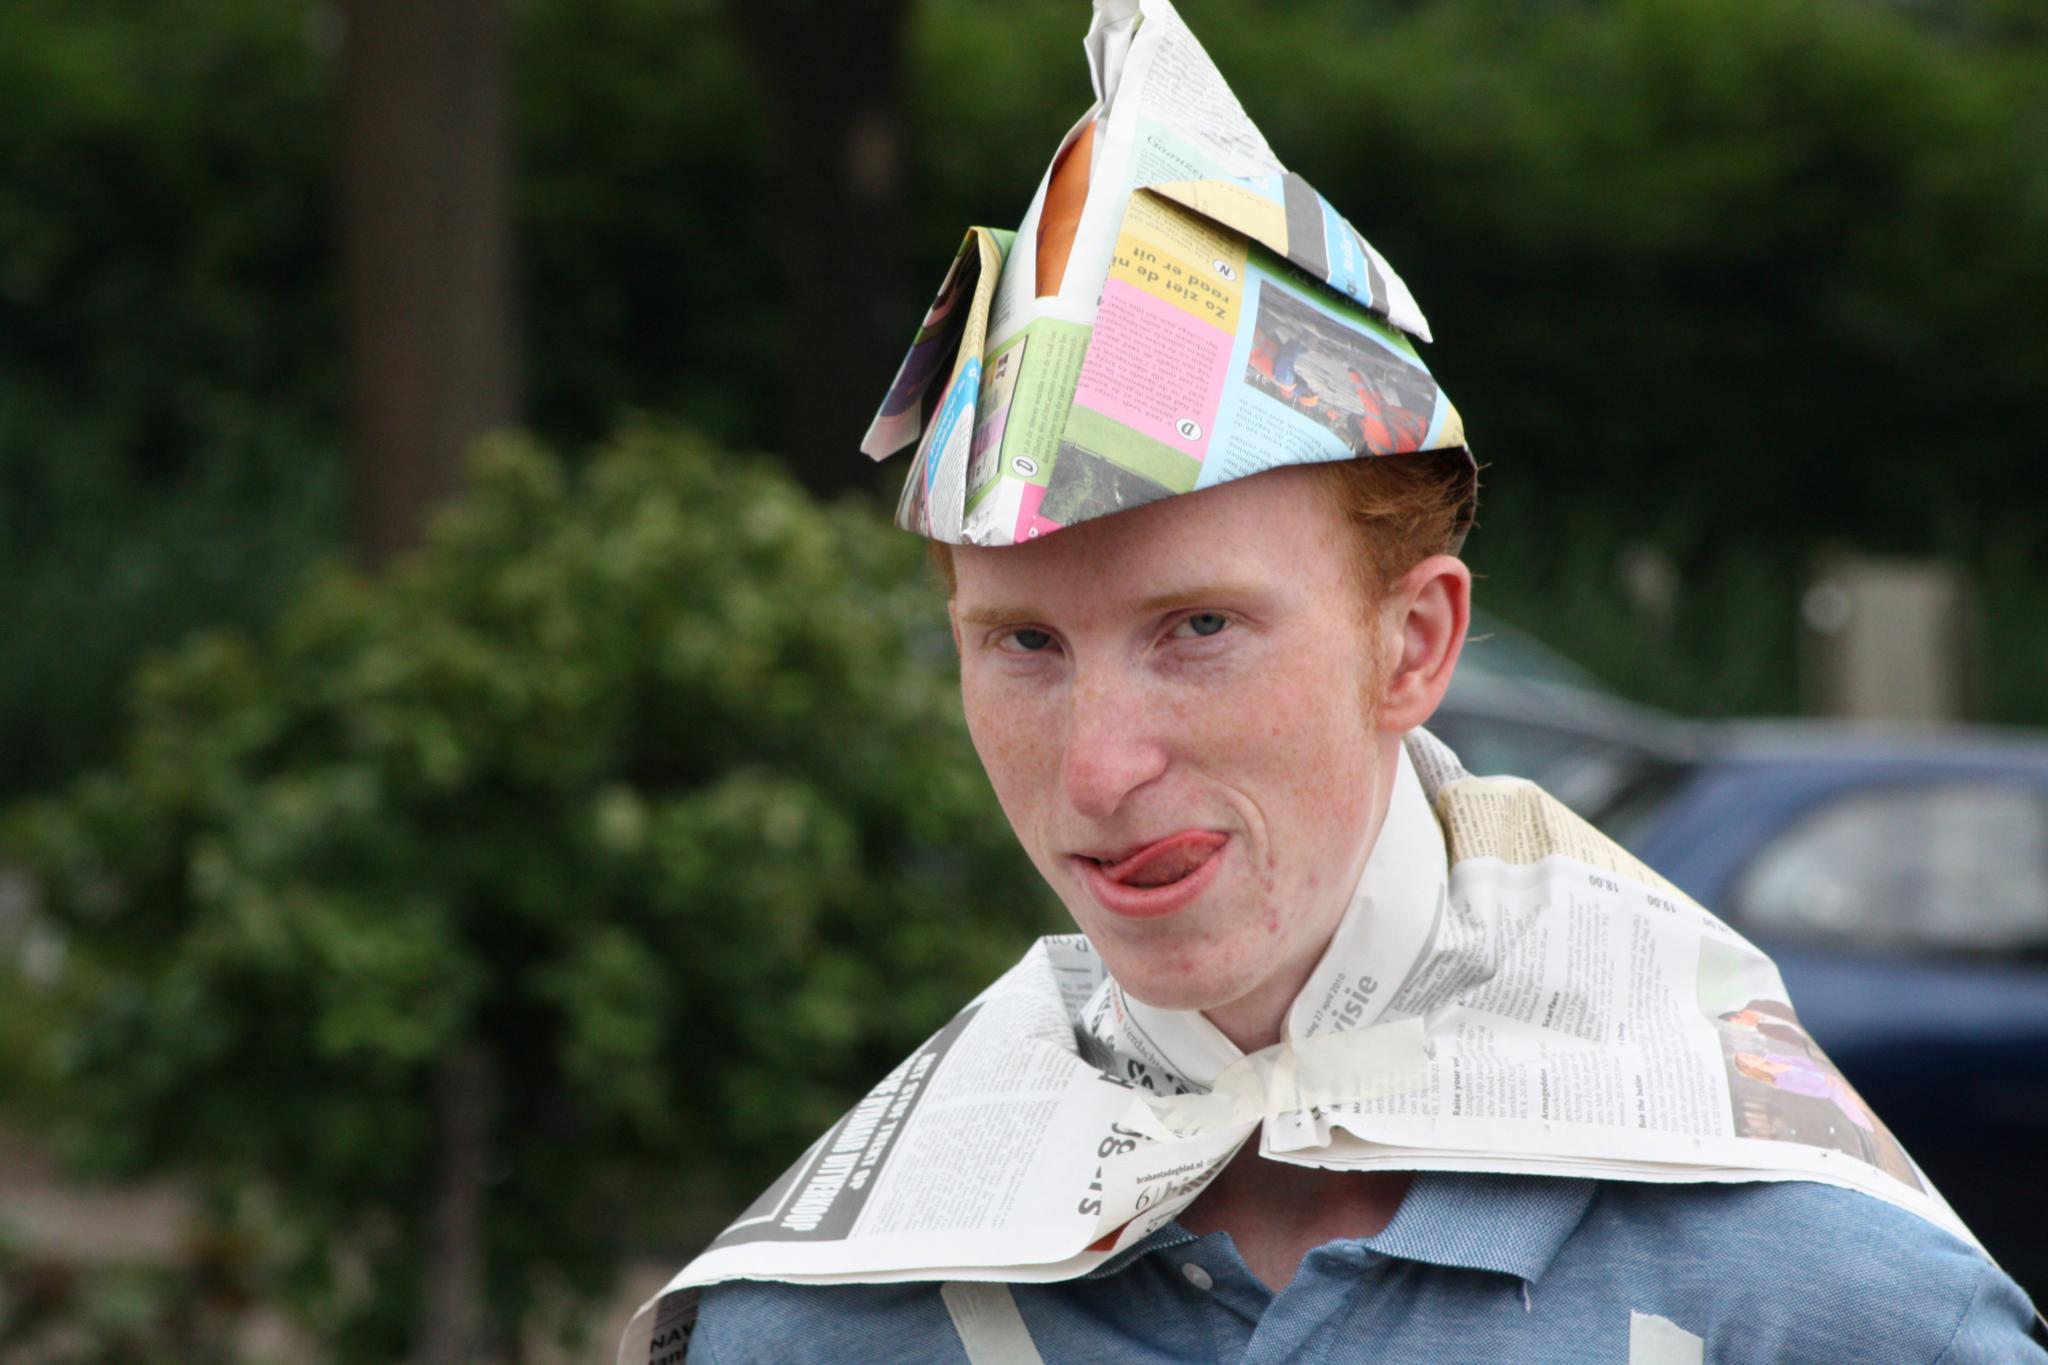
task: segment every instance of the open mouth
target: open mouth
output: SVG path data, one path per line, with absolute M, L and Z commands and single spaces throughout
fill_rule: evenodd
M 1100 863 L 1103 875 L 1111 880 L 1127 885 L 1146 887 L 1165 885 L 1191 874 L 1208 860 L 1226 840 L 1227 836 L 1215 832 L 1189 830 L 1155 841 L 1113 863 Z
M 1207 830 L 1183 830 L 1111 859 L 1077 855 L 1075 859 L 1095 899 L 1111 912 L 1135 918 L 1173 913 L 1192 900 L 1213 876 L 1220 852 L 1228 842 L 1228 835 Z

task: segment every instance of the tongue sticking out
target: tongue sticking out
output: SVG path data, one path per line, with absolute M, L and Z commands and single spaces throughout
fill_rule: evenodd
M 1137 887 L 1153 887 L 1165 885 L 1190 875 L 1208 861 L 1227 840 L 1226 835 L 1208 831 L 1186 831 L 1155 842 L 1117 863 L 1103 866 L 1103 874 L 1113 881 Z

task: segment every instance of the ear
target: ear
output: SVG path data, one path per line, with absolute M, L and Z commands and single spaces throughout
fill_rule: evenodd
M 1389 588 L 1381 606 L 1381 632 L 1392 665 L 1381 694 L 1378 728 L 1382 733 L 1399 734 L 1425 723 L 1436 710 L 1448 688 L 1468 630 L 1472 575 L 1467 565 L 1452 555 L 1435 555 L 1416 564 Z

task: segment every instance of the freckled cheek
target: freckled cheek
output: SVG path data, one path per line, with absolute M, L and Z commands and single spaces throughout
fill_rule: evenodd
M 1359 823 L 1369 815 L 1373 778 L 1371 736 L 1354 685 L 1348 685 L 1343 670 L 1332 667 L 1326 675 L 1306 670 L 1254 698 L 1241 698 L 1233 708 L 1238 735 L 1235 771 L 1266 819 L 1269 843 L 1258 868 L 1257 886 L 1267 906 L 1258 923 L 1269 934 L 1278 935 L 1288 928 L 1280 904 L 1317 900 L 1339 877 L 1330 859 L 1349 849 Z
M 998 799 L 1017 833 L 1029 846 L 1034 817 L 1058 773 L 1058 751 L 1049 738 L 1059 731 L 1034 708 L 997 697 L 970 683 L 963 687 L 963 704 L 971 740 Z

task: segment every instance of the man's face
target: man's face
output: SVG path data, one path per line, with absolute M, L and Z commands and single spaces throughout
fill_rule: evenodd
M 1129 993 L 1159 1007 L 1211 1010 L 1276 994 L 1289 1001 L 1314 967 L 1361 873 L 1383 810 L 1383 769 L 1393 750 L 1374 728 L 1374 652 L 1344 520 L 1318 481 L 1289 468 L 1089 522 L 1023 547 L 956 549 L 953 613 L 968 726 L 997 795 L 1027 853 Z

